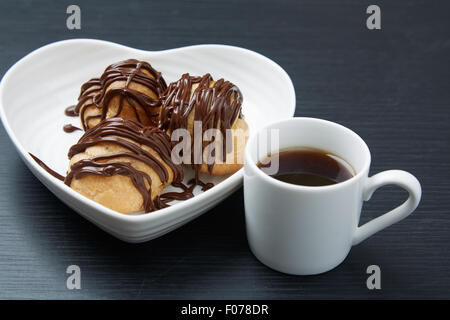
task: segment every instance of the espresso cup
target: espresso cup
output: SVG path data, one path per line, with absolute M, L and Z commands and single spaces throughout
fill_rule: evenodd
M 356 133 L 341 125 L 325 120 L 310 118 L 293 118 L 288 120 L 274 123 L 263 129 L 249 139 L 245 152 L 244 177 L 244 193 L 246 228 L 249 245 L 255 256 L 264 264 L 274 269 L 288 274 L 303 275 L 319 274 L 331 270 L 343 261 L 352 247 L 381 230 L 405 218 L 415 210 L 421 198 L 421 186 L 417 179 L 409 173 L 401 170 L 388 170 L 368 178 L 371 156 L 368 146 Z M 338 156 L 350 164 L 355 171 L 353 177 L 345 181 L 332 185 L 312 187 L 291 184 L 275 179 L 262 171 L 256 164 L 269 154 L 296 148 L 306 147 L 325 150 Z M 398 207 L 358 227 L 363 201 L 368 201 L 375 190 L 385 185 L 398 185 L 409 193 L 408 199 Z

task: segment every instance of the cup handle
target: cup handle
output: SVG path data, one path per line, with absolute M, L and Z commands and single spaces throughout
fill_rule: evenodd
M 419 204 L 421 197 L 421 186 L 418 180 L 411 174 L 405 171 L 399 170 L 389 170 L 377 174 L 367 179 L 363 191 L 363 197 L 364 201 L 368 201 L 376 189 L 388 184 L 397 185 L 409 192 L 409 198 L 402 204 L 394 209 L 372 220 L 357 228 L 353 238 L 352 245 L 356 245 L 381 230 L 405 218 L 413 212 Z

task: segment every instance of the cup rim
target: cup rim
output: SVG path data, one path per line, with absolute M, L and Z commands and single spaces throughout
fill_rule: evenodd
M 354 182 L 355 181 L 360 179 L 363 175 L 368 174 L 371 161 L 371 153 L 365 141 L 354 131 L 338 123 L 322 119 L 310 117 L 294 117 L 292 118 L 270 123 L 259 130 L 249 138 L 245 150 L 245 161 L 244 168 L 250 168 L 260 176 L 264 180 L 269 183 L 277 185 L 279 187 L 295 191 L 320 191 L 336 189 L 343 187 Z M 351 135 L 361 142 L 365 155 L 364 164 L 361 169 L 354 176 L 347 180 L 332 185 L 320 186 L 306 186 L 293 184 L 276 179 L 263 172 L 260 168 L 257 167 L 257 161 L 260 159 L 254 160 L 251 154 L 250 146 L 259 135 L 263 131 L 276 126 L 282 127 L 284 125 L 290 122 L 302 122 L 307 121 L 330 125 L 338 129 L 342 130 Z

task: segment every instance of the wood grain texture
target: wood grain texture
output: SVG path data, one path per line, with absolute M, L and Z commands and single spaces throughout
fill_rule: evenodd
M 410 217 L 353 248 L 345 262 L 334 270 L 320 276 L 297 277 L 280 274 L 261 265 L 250 252 L 246 241 L 242 189 L 208 213 L 176 231 L 148 243 L 136 245 L 122 243 L 98 229 L 59 201 L 24 166 L 2 127 L 0 135 L 0 298 L 79 299 L 184 299 L 227 299 L 402 298 L 449 298 L 450 290 L 450 145 L 449 77 L 450 37 L 449 6 L 425 1 L 376 1 L 382 9 L 382 31 L 368 31 L 365 26 L 367 1 L 280 1 L 275 5 L 273 1 L 119 1 L 78 1 L 82 11 L 82 30 L 67 31 L 65 23 L 68 1 L 0 1 L 0 74 L 28 52 L 53 41 L 70 38 L 83 37 L 104 39 L 147 50 L 156 50 L 202 43 L 222 43 L 245 47 L 259 52 L 277 61 L 292 76 L 297 94 L 296 115 L 322 118 L 338 122 L 355 130 L 366 140 L 373 154 L 371 173 L 393 168 L 408 170 L 417 176 L 423 187 L 423 199 L 417 211 Z M 377 192 L 371 201 L 364 206 L 363 223 L 396 205 L 405 195 L 403 191 L 387 187 Z M 75 263 L 82 268 L 82 291 L 67 291 L 65 268 Z M 380 265 L 382 272 L 382 291 L 367 291 L 365 269 L 372 264 Z

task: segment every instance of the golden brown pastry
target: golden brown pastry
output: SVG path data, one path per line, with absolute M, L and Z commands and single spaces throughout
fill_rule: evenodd
M 81 194 L 109 208 L 122 213 L 129 213 L 141 211 L 150 212 L 166 206 L 160 202 L 159 197 L 163 189 L 173 182 L 181 182 L 183 178 L 182 166 L 174 164 L 171 159 L 171 147 L 169 138 L 166 133 L 155 127 L 145 127 L 136 121 L 119 118 L 110 118 L 100 122 L 97 126 L 86 131 L 76 145 L 72 146 L 69 152 L 70 163 L 68 173 L 65 179 L 65 183 Z
M 160 72 L 156 71 L 149 63 L 133 59 L 129 59 L 108 66 L 100 78 L 94 78 L 82 85 L 78 103 L 74 109 L 74 113 L 79 115 L 83 129 L 86 130 L 95 126 L 102 120 L 113 117 L 120 117 L 135 120 L 147 126 L 156 126 L 158 118 L 161 103 L 159 97 L 163 93 L 167 86 Z
M 209 129 L 217 129 L 220 133 L 208 142 L 202 142 L 201 147 L 201 153 L 203 161 L 194 161 L 199 155 L 195 153 L 194 147 L 191 148 L 191 163 L 196 172 L 196 179 L 199 172 L 215 175 L 223 175 L 233 173 L 242 168 L 244 150 L 248 135 L 248 126 L 241 113 L 242 95 L 239 89 L 232 83 L 223 79 L 214 81 L 210 73 L 198 78 L 185 73 L 179 80 L 170 84 L 161 98 L 162 102 L 160 117 L 160 127 L 171 135 L 176 129 L 183 128 L 188 130 L 192 137 L 191 142 L 194 146 L 194 135 L 195 123 L 199 124 L 200 134 L 202 138 Z M 212 143 L 216 146 L 214 151 Z

